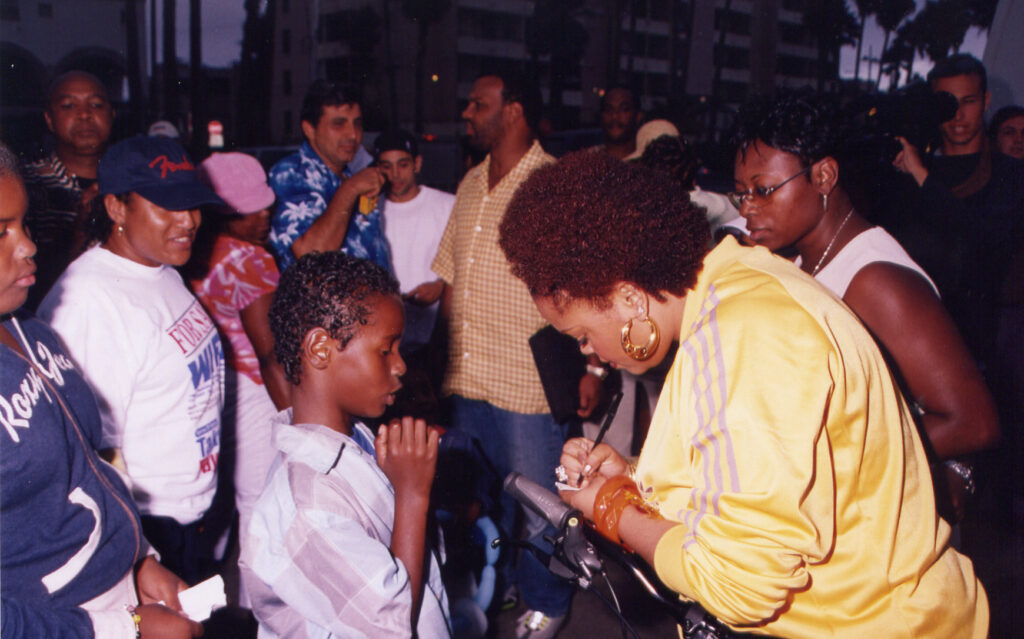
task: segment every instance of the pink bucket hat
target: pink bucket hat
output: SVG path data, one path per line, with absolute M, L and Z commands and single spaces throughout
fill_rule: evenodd
M 201 163 L 198 169 L 198 176 L 201 181 L 210 186 L 230 208 L 241 214 L 251 214 L 259 212 L 273 204 L 275 197 L 273 190 L 268 186 L 266 172 L 257 159 L 244 153 L 230 152 L 226 153 L 215 153 Z

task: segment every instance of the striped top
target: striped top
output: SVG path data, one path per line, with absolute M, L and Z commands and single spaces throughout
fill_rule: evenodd
M 94 183 L 94 179 L 79 178 L 71 173 L 54 153 L 35 162 L 23 165 L 23 170 L 26 187 L 32 197 L 32 203 L 27 221 L 31 224 L 33 239 L 36 243 L 49 241 L 63 234 L 70 235 L 77 215 L 83 189 Z
M 780 637 L 985 637 L 988 620 L 987 599 L 969 560 L 948 546 L 950 528 L 935 513 L 928 463 L 914 425 L 873 340 L 848 309 L 795 266 L 761 248 L 745 249 L 728 237 L 706 257 L 698 282 L 686 299 L 678 353 L 664 385 L 638 465 L 637 478 L 646 499 L 677 525 L 662 537 L 656 549 L 654 566 L 665 583 L 727 623 Z
M 87 213 L 82 205 L 82 192 L 95 183 L 95 179 L 81 178 L 71 173 L 54 153 L 35 162 L 25 164 L 22 168 L 30 203 L 25 220 L 38 250 L 35 259 L 37 266 L 37 284 L 31 288 L 28 306 L 34 309 L 71 261 L 76 222 L 79 215 Z
M 484 401 L 504 410 L 525 414 L 541 414 L 550 412 L 528 342 L 529 337 L 546 325 L 523 282 L 512 275 L 510 266 L 498 243 L 498 227 L 515 192 L 531 173 L 554 160 L 535 140 L 532 147 L 492 190 L 488 188 L 488 173 L 491 156 L 469 171 L 459 186 L 454 206 L 432 267 L 434 271 L 452 287 L 448 373 L 443 386 L 444 394 L 457 394 L 466 398 Z

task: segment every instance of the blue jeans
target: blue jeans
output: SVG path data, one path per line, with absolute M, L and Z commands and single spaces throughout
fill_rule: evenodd
M 516 471 L 554 492 L 554 468 L 558 465 L 567 427 L 557 424 L 550 414 L 527 415 L 503 410 L 483 401 L 473 400 L 454 395 L 451 399 L 451 426 L 478 438 L 484 452 L 499 474 L 502 482 L 509 472 Z M 530 553 L 522 552 L 516 570 L 516 576 L 520 593 L 527 608 L 541 611 L 552 617 L 567 614 L 574 587 L 553 574 Z M 517 511 L 522 513 L 526 541 L 549 553 L 552 546 L 543 539 L 544 535 L 553 535 L 556 531 L 541 517 L 526 509 L 521 509 L 512 497 L 502 491 L 499 504 L 501 529 L 506 534 L 515 534 Z

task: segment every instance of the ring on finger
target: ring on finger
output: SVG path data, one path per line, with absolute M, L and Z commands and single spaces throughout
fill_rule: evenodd
M 559 482 L 564 483 L 568 483 L 568 476 L 567 471 L 564 465 L 558 465 L 554 470 L 555 475 Z

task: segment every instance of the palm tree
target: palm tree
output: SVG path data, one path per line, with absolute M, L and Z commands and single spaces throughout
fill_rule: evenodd
M 859 21 L 859 33 L 857 40 L 855 70 L 854 81 L 860 82 L 859 69 L 862 57 L 862 48 L 867 18 L 878 11 L 878 4 L 885 4 L 876 0 L 854 0 Z
M 889 82 L 888 91 L 893 91 L 898 87 L 900 73 L 904 66 L 904 62 L 908 56 L 912 60 L 915 53 L 914 49 L 903 39 L 897 36 L 886 50 L 882 53 L 879 69 L 879 75 L 876 81 L 876 91 L 880 86 L 881 76 L 884 74 L 889 76 Z
M 998 3 L 998 0 L 968 0 L 971 17 L 970 21 L 972 25 L 986 31 L 990 28 L 993 21 Z
M 876 9 L 876 20 L 884 32 L 884 37 L 882 49 L 882 62 L 879 66 L 876 82 L 876 92 L 880 84 L 883 64 L 887 62 L 891 64 L 894 60 L 887 58 L 890 38 L 892 34 L 915 8 L 914 0 L 889 0 L 879 3 Z M 895 61 L 898 61 L 898 56 Z
M 423 133 L 423 101 L 425 73 L 424 69 L 427 37 L 432 24 L 441 20 L 449 10 L 451 5 L 451 0 L 403 0 L 402 5 L 403 14 L 417 25 L 417 52 L 414 69 L 414 88 L 415 94 L 414 129 L 416 133 Z
M 958 53 L 970 25 L 971 11 L 967 0 L 929 0 L 921 11 L 913 20 L 920 25 L 920 35 L 923 41 L 923 49 L 930 59 L 935 62 L 947 58 L 951 50 Z
M 826 79 L 829 75 L 830 62 L 835 63 L 838 59 L 839 48 L 843 45 L 853 43 L 860 27 L 855 16 L 851 13 L 844 0 L 821 0 L 817 2 L 809 2 L 803 17 L 803 24 L 809 31 L 816 42 L 818 53 L 817 69 L 818 73 L 817 90 L 823 92 Z
M 906 74 L 906 82 L 911 83 L 912 69 L 915 56 L 920 53 L 924 53 L 926 37 L 923 31 L 927 26 L 915 18 L 905 22 L 897 29 L 897 36 L 892 46 L 894 52 L 893 56 L 896 60 L 896 68 L 897 80 L 901 68 Z

